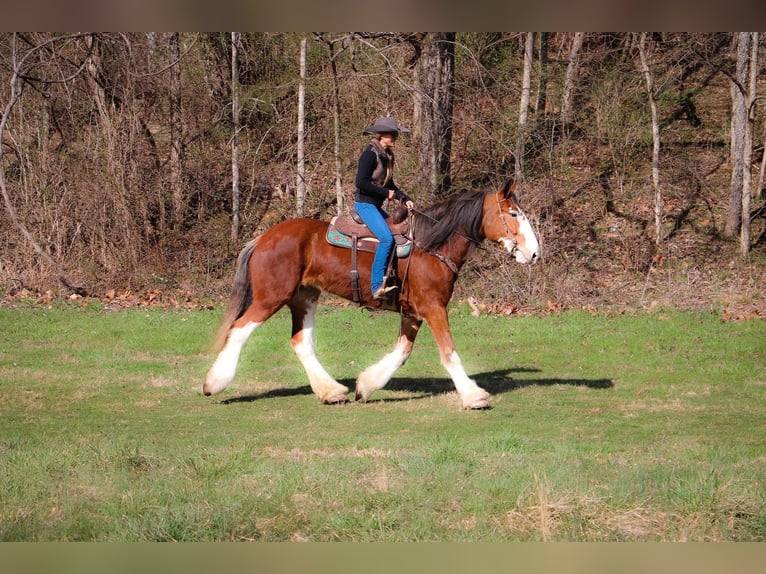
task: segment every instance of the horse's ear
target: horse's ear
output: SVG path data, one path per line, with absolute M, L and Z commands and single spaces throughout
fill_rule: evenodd
M 502 196 L 506 199 L 511 196 L 515 192 L 516 186 L 516 182 L 512 178 L 508 178 L 505 182 L 499 191 Z

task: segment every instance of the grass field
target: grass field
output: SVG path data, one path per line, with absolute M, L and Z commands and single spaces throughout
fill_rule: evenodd
M 209 399 L 201 395 L 201 382 L 214 357 L 207 351 L 222 311 L 127 310 L 111 312 L 91 303 L 49 307 L 0 308 L 0 539 L 7 541 L 255 540 L 260 541 L 497 541 L 501 540 L 644 541 L 766 541 L 766 321 L 723 322 L 715 315 L 658 311 L 630 316 L 569 312 L 540 317 L 472 317 L 467 309 L 451 308 L 451 320 L 458 350 L 469 373 L 493 394 L 491 411 L 464 412 L 440 362 L 429 330 L 423 329 L 411 358 L 386 389 L 373 395 L 369 403 L 332 407 L 319 405 L 289 344 L 289 316 L 284 310 L 255 333 L 245 348 L 236 380 L 223 394 Z M 373 314 L 350 307 L 322 307 L 317 315 L 317 353 L 327 370 L 352 389 L 356 374 L 391 349 L 399 328 L 394 314 Z

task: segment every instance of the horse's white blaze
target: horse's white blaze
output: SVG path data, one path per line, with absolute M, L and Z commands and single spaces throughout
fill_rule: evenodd
M 219 393 L 225 389 L 233 379 L 236 373 L 239 357 L 244 344 L 253 332 L 262 323 L 250 322 L 241 327 L 231 329 L 226 342 L 213 365 L 208 372 L 206 378 L 203 388 L 204 395 L 214 395 Z
M 517 245 L 516 258 L 519 263 L 529 263 L 540 256 L 540 248 L 537 236 L 529 220 L 525 215 L 520 213 L 518 217 L 519 227 L 519 232 L 525 240 Z
M 357 393 L 364 401 L 375 391 L 384 387 L 395 373 L 406 361 L 410 354 L 412 346 L 405 336 L 400 337 L 394 350 L 385 356 L 377 363 L 369 367 L 359 374 L 356 384 Z
M 443 365 L 449 374 L 462 401 L 464 407 L 469 408 L 473 406 L 479 401 L 485 400 L 489 397 L 489 393 L 477 385 L 475 381 L 468 377 L 461 360 L 457 352 L 453 350 L 447 357 L 442 360 Z
M 292 338 L 291 344 L 298 358 L 306 371 L 312 390 L 321 401 L 335 400 L 348 393 L 349 389 L 335 380 L 321 365 L 315 353 L 313 334 L 315 324 L 314 320 L 316 304 L 312 303 L 307 307 L 302 330 Z
M 518 211 L 515 217 L 519 227 L 519 234 L 522 238 L 517 241 L 508 237 L 502 237 L 498 240 L 510 254 L 514 254 L 516 261 L 523 264 L 530 263 L 538 257 L 540 249 L 538 239 L 531 224 L 526 215 Z

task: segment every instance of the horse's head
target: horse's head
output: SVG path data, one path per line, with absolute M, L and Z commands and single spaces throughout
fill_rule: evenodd
M 509 253 L 515 256 L 517 263 L 532 263 L 539 257 L 540 253 L 539 241 L 531 224 L 521 208 L 515 195 L 515 182 L 508 180 L 497 192 L 487 194 L 484 201 L 484 220 L 483 231 L 486 238 L 501 243 Z

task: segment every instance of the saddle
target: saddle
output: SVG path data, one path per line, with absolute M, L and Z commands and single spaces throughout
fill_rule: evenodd
M 350 272 L 353 300 L 356 304 L 361 302 L 361 297 L 359 285 L 357 261 L 357 251 L 375 253 L 379 244 L 379 240 L 374 235 L 356 212 L 352 208 L 348 216 L 336 216 L 331 219 L 326 234 L 326 240 L 331 245 L 352 250 L 352 267 Z M 387 276 L 396 278 L 392 263 L 394 258 L 406 258 L 411 254 L 412 241 L 409 235 L 409 224 L 406 207 L 401 203 L 394 211 L 391 219 L 388 223 L 394 238 L 395 247 L 388 265 Z

